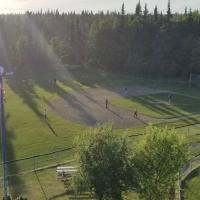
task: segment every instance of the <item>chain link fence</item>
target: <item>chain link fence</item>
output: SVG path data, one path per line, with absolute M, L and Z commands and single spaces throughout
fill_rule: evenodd
M 74 160 L 74 156 L 75 150 L 74 152 L 74 147 L 70 147 L 72 148 L 68 148 L 44 154 L 38 155 L 33 156 L 31 157 L 15 160 L 7 161 L 7 169 L 8 177 L 11 176 L 23 174 L 44 169 L 63 164 L 69 162 L 73 162 Z M 3 171 L 1 170 L 0 172 L 0 176 L 2 180 L 3 172 Z M 3 163 L 0 163 L 0 170 L 2 167 Z

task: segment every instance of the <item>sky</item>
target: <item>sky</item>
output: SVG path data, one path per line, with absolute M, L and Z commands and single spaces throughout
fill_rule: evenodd
M 115 10 L 119 11 L 123 2 L 125 4 L 125 8 L 127 12 L 134 12 L 135 8 L 136 3 L 137 4 L 138 0 L 0 0 L 0 13 L 22 13 L 28 10 L 31 11 L 37 11 L 41 9 L 46 10 L 51 9 L 49 10 L 53 10 L 57 9 L 62 12 L 74 11 L 79 12 L 84 9 L 88 10 L 92 10 L 94 12 L 101 10 L 107 11 L 108 10 Z M 192 8 L 193 10 L 195 9 L 199 9 L 200 11 L 200 0 L 171 0 L 171 5 L 173 12 L 184 12 L 185 7 Z M 148 9 L 152 12 L 153 8 L 157 5 L 160 11 L 166 12 L 167 4 L 168 0 L 140 0 L 143 7 L 146 2 L 148 6 Z

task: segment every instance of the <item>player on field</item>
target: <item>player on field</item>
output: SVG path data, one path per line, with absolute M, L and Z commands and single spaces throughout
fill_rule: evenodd
M 108 109 L 108 99 L 106 97 L 105 104 L 105 108 Z
M 136 109 L 134 113 L 134 118 L 138 118 L 138 111 Z

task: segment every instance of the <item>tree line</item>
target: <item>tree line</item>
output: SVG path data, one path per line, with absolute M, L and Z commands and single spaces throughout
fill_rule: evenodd
M 66 13 L 59 13 L 59 11 L 46 11 L 30 12 L 28 11 L 24 14 L 18 14 L 0 15 L 0 60 L 1 64 L 15 69 L 30 70 L 40 68 L 49 65 L 67 64 L 74 65 L 89 65 L 95 68 L 113 71 L 114 72 L 133 74 L 137 76 L 152 77 L 175 77 L 184 78 L 189 77 L 190 73 L 200 73 L 200 15 L 198 10 L 193 11 L 186 8 L 184 13 L 172 13 L 171 5 L 169 0 L 166 13 L 161 13 L 156 5 L 152 14 L 149 12 L 147 3 L 143 9 L 139 1 L 132 13 L 126 13 L 125 4 L 122 5 L 121 11 L 112 11 L 94 13 L 87 11 L 83 11 L 78 14 L 74 12 Z

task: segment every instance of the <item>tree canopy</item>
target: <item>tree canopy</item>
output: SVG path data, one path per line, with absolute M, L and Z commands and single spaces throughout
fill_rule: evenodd
M 90 191 L 93 191 L 97 199 L 102 200 L 106 199 L 117 200 L 122 200 L 122 192 L 123 192 L 129 189 L 128 183 L 129 175 L 128 177 L 130 162 L 129 156 L 130 152 L 128 148 L 127 142 L 125 137 L 117 136 L 113 133 L 113 126 L 105 125 L 90 130 L 87 134 L 80 138 L 78 138 L 78 157 L 80 168 L 78 176 L 79 177 L 81 176 L 88 188 L 90 188 Z M 77 175 L 74 176 L 77 177 Z
M 123 4 L 120 12 L 114 11 L 93 13 L 88 11 L 82 11 L 79 15 L 73 12 L 67 13 L 61 13 L 57 10 L 53 11 L 26 12 L 25 14 L 20 14 L 0 15 L 0 61 L 2 65 L 15 67 L 15 70 L 40 68 L 48 65 L 54 65 L 52 53 L 53 51 L 55 60 L 63 64 L 78 65 L 86 64 L 98 68 L 109 70 L 116 72 L 132 74 L 136 76 L 151 77 L 171 77 L 188 78 L 190 73 L 200 73 L 200 68 L 197 61 L 199 58 L 197 51 L 198 47 L 196 41 L 199 41 L 200 35 L 200 15 L 198 10 L 185 10 L 183 14 L 174 13 L 169 0 L 165 13 L 160 12 L 156 5 L 153 13 L 148 11 L 148 3 L 143 8 L 139 1 L 132 13 L 126 12 L 126 6 Z
M 180 169 L 186 164 L 188 158 L 187 147 L 182 139 L 176 135 L 175 131 L 167 128 L 158 128 L 153 126 L 149 126 L 146 130 L 144 139 L 140 141 L 132 162 L 133 162 L 133 167 L 135 170 L 135 177 L 134 184 L 136 181 L 135 189 L 144 199 L 149 200 L 149 199 L 156 200 L 175 199 L 175 191 L 176 183 Z
M 104 125 L 91 129 L 77 139 L 77 159 L 79 167 L 79 171 L 73 176 L 70 182 L 66 181 L 76 193 L 81 192 L 90 191 L 99 200 L 120 200 L 124 199 L 123 193 L 131 190 L 138 193 L 142 199 L 150 200 L 165 200 L 174 199 L 175 196 L 176 184 L 180 170 L 186 163 L 188 159 L 188 149 L 183 138 L 178 137 L 176 133 L 173 129 L 163 128 L 159 128 L 152 125 L 147 127 L 142 138 L 138 141 L 138 145 L 131 149 L 131 143 L 127 141 L 127 136 L 120 136 L 114 133 L 112 126 L 108 125 Z

